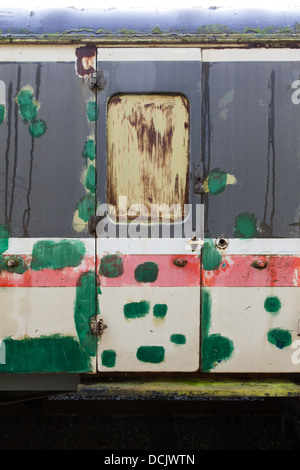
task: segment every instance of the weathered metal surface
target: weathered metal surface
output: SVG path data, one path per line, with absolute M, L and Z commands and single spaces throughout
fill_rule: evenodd
M 209 7 L 179 8 L 181 9 L 148 8 L 144 10 L 131 8 L 125 9 L 111 8 L 94 10 L 70 8 L 62 9 L 2 9 L 0 20 L 1 37 L 2 41 L 36 41 L 55 42 L 84 41 L 129 43 L 134 42 L 157 42 L 178 43 L 182 42 L 225 43 L 239 42 L 239 44 L 260 42 L 261 44 L 273 42 L 279 45 L 283 40 L 287 43 L 299 35 L 299 8 L 268 9 L 250 8 L 235 8 L 217 7 L 213 5 Z
M 189 103 L 185 97 L 172 95 L 116 95 L 110 99 L 108 106 L 107 127 L 108 137 L 107 176 L 108 203 L 114 206 L 118 220 L 126 218 L 133 219 L 139 212 L 139 220 L 146 222 L 171 221 L 176 222 L 184 219 L 184 205 L 189 203 Z M 119 204 L 119 199 L 122 195 L 127 197 L 127 205 L 123 214 Z M 135 208 L 132 215 L 129 210 L 131 206 Z
M 204 378 L 196 379 L 179 379 L 173 378 L 162 380 L 139 380 L 106 382 L 104 381 L 93 384 L 80 383 L 77 389 L 80 394 L 88 394 L 98 396 L 150 396 L 197 397 L 294 397 L 300 397 L 300 391 L 299 384 L 295 383 L 291 380 L 277 379 L 231 379 L 233 378 L 221 379 Z

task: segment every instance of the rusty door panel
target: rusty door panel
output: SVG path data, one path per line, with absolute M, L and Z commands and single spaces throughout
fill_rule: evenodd
M 107 122 L 108 136 L 107 176 L 108 202 L 117 208 L 117 218 L 119 213 L 118 202 L 120 196 L 127 195 L 127 207 L 137 203 L 140 207 L 140 217 L 147 219 L 151 212 L 151 205 L 156 204 L 160 205 L 165 204 L 169 207 L 175 204 L 178 205 L 178 210 L 171 213 L 171 220 L 175 221 L 182 220 L 184 205 L 188 203 L 189 138 L 189 102 L 183 95 L 120 95 L 114 97 L 109 101 Z M 169 216 L 169 212 L 160 214 L 159 221 Z

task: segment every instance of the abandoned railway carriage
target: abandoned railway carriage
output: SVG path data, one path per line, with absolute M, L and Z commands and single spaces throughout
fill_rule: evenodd
M 0 386 L 2 397 L 23 393 L 79 390 L 84 393 L 115 394 L 167 393 L 205 395 L 299 395 L 300 338 L 300 10 L 273 11 L 239 10 L 212 7 L 175 10 L 96 10 L 1 10 L 0 18 L 0 230 L 1 269 L 0 276 Z

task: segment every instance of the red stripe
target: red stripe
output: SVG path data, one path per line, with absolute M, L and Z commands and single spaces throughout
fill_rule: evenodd
M 124 272 L 121 276 L 114 278 L 99 276 L 101 286 L 122 287 L 150 285 L 158 287 L 175 286 L 200 286 L 200 266 L 199 259 L 192 255 L 179 256 L 161 255 L 123 255 L 123 268 Z M 23 256 L 27 263 L 29 269 L 22 274 L 19 274 L 3 270 L 0 274 L 0 287 L 75 287 L 81 274 L 89 270 L 94 270 L 94 256 L 86 257 L 80 265 L 76 267 L 70 267 L 59 269 L 46 269 L 35 271 L 30 269 L 30 256 Z M 158 275 L 156 281 L 149 283 L 144 283 L 138 282 L 135 278 L 134 273 L 137 266 L 151 260 L 158 265 Z M 186 266 L 182 267 L 177 266 L 172 262 L 179 258 L 187 261 Z M 101 257 L 98 258 L 98 273 L 100 264 Z
M 192 255 L 185 255 L 181 256 L 175 255 L 123 255 L 123 267 L 124 273 L 120 276 L 115 278 L 111 278 L 100 276 L 101 285 L 110 287 L 117 286 L 119 287 L 148 285 L 156 287 L 179 286 L 177 287 L 190 286 L 200 286 L 200 266 L 199 257 Z M 138 282 L 135 278 L 135 270 L 137 266 L 149 261 L 153 262 L 158 265 L 158 274 L 157 278 L 154 282 L 144 283 Z M 187 264 L 183 267 L 176 266 L 173 262 L 179 259 L 187 261 Z
M 275 286 L 290 287 L 300 285 L 300 257 L 290 256 L 261 256 L 239 255 L 233 255 L 231 256 L 223 256 L 221 265 L 215 271 L 202 271 L 202 282 L 204 287 L 218 286 L 219 287 L 271 287 Z M 259 261 L 266 263 L 266 267 L 262 269 L 256 267 Z
M 218 268 L 212 271 L 202 270 L 202 286 L 207 287 L 272 287 L 278 286 L 287 287 L 300 286 L 300 257 L 292 256 L 262 256 L 256 257 L 252 255 L 233 255 L 222 257 L 222 262 Z M 112 287 L 124 287 L 149 285 L 155 287 L 168 287 L 200 286 L 200 266 L 199 259 L 193 255 L 185 255 L 181 256 L 171 255 L 123 255 L 124 271 L 121 276 L 114 278 L 99 276 L 101 285 Z M 94 256 L 86 256 L 80 266 L 53 270 L 47 269 L 36 271 L 30 270 L 30 256 L 23 256 L 29 267 L 23 274 L 19 274 L 3 270 L 0 274 L 0 287 L 76 287 L 78 279 L 82 273 L 94 269 Z M 137 266 L 151 260 L 157 264 L 159 269 L 156 281 L 147 283 L 137 282 L 134 273 Z M 179 258 L 187 261 L 186 267 L 175 266 L 174 261 Z M 265 262 L 267 266 L 263 269 L 252 266 L 257 261 Z M 99 269 L 101 256 L 98 260 Z

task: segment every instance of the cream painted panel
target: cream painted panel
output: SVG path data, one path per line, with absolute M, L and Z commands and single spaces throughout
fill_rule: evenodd
M 100 316 L 107 327 L 104 331 L 98 345 L 98 370 L 103 371 L 165 371 L 196 371 L 199 366 L 199 328 L 200 320 L 199 316 L 200 292 L 199 287 L 166 288 L 162 287 L 122 287 L 116 288 L 102 287 L 99 298 Z M 142 362 L 137 359 L 136 353 L 140 346 L 162 346 L 165 351 L 164 360 L 158 363 Z M 140 302 L 149 301 L 149 311 L 144 317 L 131 319 L 126 318 L 124 314 L 124 305 L 131 302 Z M 116 355 L 115 367 L 103 367 L 101 358 L 103 351 L 113 351 Z M 157 304 L 166 304 L 168 309 L 165 318 L 156 318 L 153 314 L 153 307 Z M 171 341 L 170 336 L 176 334 L 183 335 L 186 339 L 186 344 L 176 344 Z
M 218 287 L 204 289 L 211 294 L 211 321 L 208 335 L 219 334 L 228 338 L 233 342 L 234 349 L 230 358 L 221 362 L 213 368 L 211 372 L 300 372 L 300 364 L 293 363 L 300 347 L 296 342 L 300 339 L 298 335 L 298 324 L 300 317 L 300 289 L 296 287 L 263 288 L 251 287 L 244 288 L 240 287 L 234 288 Z M 291 337 L 291 344 L 280 348 L 268 341 L 268 332 L 273 329 L 289 330 Z M 270 313 L 264 308 L 265 301 L 268 296 L 277 297 L 282 307 L 275 313 Z
M 1 340 L 7 337 L 15 339 L 21 339 L 26 336 L 31 337 L 39 337 L 45 335 L 50 335 L 58 333 L 62 335 L 69 335 L 77 337 L 74 319 L 74 306 L 76 294 L 76 287 L 39 287 L 35 288 L 29 287 L 0 287 L 0 294 L 1 299 L 0 306 L 0 316 L 1 320 L 0 335 Z

